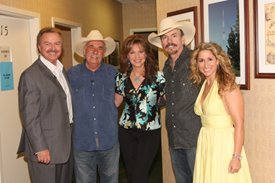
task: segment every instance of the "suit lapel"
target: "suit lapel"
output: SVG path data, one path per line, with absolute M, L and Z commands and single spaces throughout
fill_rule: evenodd
M 49 79 L 50 80 L 65 93 L 61 85 L 54 74 L 46 67 L 40 59 L 39 58 L 36 62 L 38 67 L 40 68 L 41 73 L 45 75 L 45 77 Z

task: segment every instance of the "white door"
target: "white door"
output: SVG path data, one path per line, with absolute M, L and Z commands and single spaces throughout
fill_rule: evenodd
M 0 182 L 5 183 L 26 183 L 30 182 L 28 175 L 27 165 L 22 158 L 18 159 L 16 154 L 19 141 L 21 133 L 21 123 L 19 118 L 18 105 L 18 96 L 17 91 L 18 81 L 21 73 L 25 69 L 33 62 L 31 52 L 31 38 L 30 24 L 28 19 L 24 19 L 0 15 L 0 25 L 2 30 L 2 34 L 0 35 L 0 46 L 9 47 L 11 51 L 11 55 L 13 64 L 14 90 L 0 91 L 0 136 L 1 134 L 0 143 Z

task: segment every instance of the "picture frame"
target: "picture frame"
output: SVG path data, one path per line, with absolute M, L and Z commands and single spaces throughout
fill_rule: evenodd
M 167 17 L 172 17 L 176 19 L 178 21 L 189 21 L 194 24 L 196 31 L 198 27 L 197 12 L 197 8 L 196 6 L 188 8 L 177 10 L 172 12 L 168 12 L 167 15 Z M 194 38 L 192 42 L 190 44 L 190 48 L 193 49 L 198 45 L 198 34 L 196 33 Z
M 116 45 L 116 47 L 114 51 L 109 55 L 108 60 L 109 64 L 113 65 L 118 68 L 119 68 L 120 50 L 120 41 L 116 40 L 114 40 Z
M 255 28 L 254 26 L 255 32 L 255 78 L 275 78 L 275 0 L 254 0 L 254 10 Z
M 249 40 L 249 0 L 232 0 L 228 1 L 220 0 L 200 0 L 201 18 L 201 24 L 202 42 L 214 42 L 220 45 L 223 49 L 229 56 L 236 74 L 236 81 L 240 86 L 241 89 L 246 90 L 250 90 L 250 75 Z

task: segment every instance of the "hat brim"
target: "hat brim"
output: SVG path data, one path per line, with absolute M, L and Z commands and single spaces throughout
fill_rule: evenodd
M 106 50 L 104 56 L 105 57 L 109 56 L 115 49 L 116 47 L 115 41 L 110 37 L 106 37 L 105 39 L 99 40 L 93 40 L 86 38 L 81 38 L 81 41 L 77 44 L 76 45 L 75 50 L 76 54 L 82 57 L 84 57 L 84 48 L 87 43 L 91 41 L 103 41 L 105 45 Z
M 194 25 L 189 22 L 185 21 L 181 21 L 183 22 L 179 22 L 172 27 L 161 32 L 157 34 L 155 33 L 151 33 L 148 37 L 148 41 L 152 44 L 159 48 L 163 49 L 161 42 L 161 41 L 160 37 L 165 34 L 177 28 L 182 30 L 184 34 L 185 43 L 183 44 L 188 45 L 192 42 L 193 38 L 194 40 L 195 33 L 195 29 Z

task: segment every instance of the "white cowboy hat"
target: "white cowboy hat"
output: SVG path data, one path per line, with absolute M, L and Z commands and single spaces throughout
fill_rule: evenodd
M 82 37 L 78 44 L 76 46 L 76 51 L 75 51 L 79 56 L 83 57 L 84 55 L 84 47 L 87 42 L 95 40 L 99 41 L 103 41 L 105 44 L 106 50 L 104 55 L 105 57 L 111 54 L 115 49 L 116 45 L 114 40 L 110 37 L 103 38 L 102 34 L 97 30 L 91 30 L 87 37 Z
M 148 37 L 148 41 L 152 44 L 160 48 L 162 48 L 162 46 L 160 36 L 161 36 L 174 29 L 177 28 L 182 30 L 184 34 L 185 44 L 186 45 L 188 45 L 194 38 L 195 33 L 195 29 L 194 25 L 190 22 L 186 21 L 177 21 L 174 19 L 170 17 L 167 17 L 160 22 L 159 31 L 158 29 L 158 34 L 154 33 L 151 33 Z

